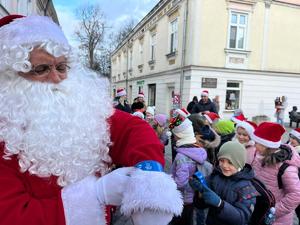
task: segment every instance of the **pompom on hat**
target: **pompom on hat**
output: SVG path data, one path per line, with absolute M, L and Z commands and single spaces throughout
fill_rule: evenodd
M 126 96 L 127 94 L 124 88 L 119 88 L 118 90 L 117 88 L 116 97 Z
M 204 90 L 201 92 L 201 96 L 208 96 L 209 94 L 208 90 Z
M 9 15 L 11 16 L 3 17 L 0 21 L 0 50 L 4 46 L 10 46 L 26 44 L 39 43 L 43 43 L 49 41 L 62 45 L 69 48 L 69 44 L 63 32 L 59 26 L 48 17 L 44 16 L 40 16 L 34 15 L 25 17 L 20 15 Z
M 221 117 L 219 115 L 213 112 L 208 112 L 210 113 L 204 113 L 204 116 L 211 125 L 214 121 L 215 121 L 219 119 Z
M 261 144 L 269 148 L 279 148 L 281 144 L 281 138 L 282 136 L 285 132 L 285 130 L 280 124 L 271 122 L 262 122 L 255 130 L 253 136 L 253 140 L 257 143 Z
M 245 129 L 252 140 L 253 137 L 253 134 L 256 128 L 257 128 L 257 124 L 251 121 L 249 121 L 245 120 L 245 121 L 238 122 L 236 126 L 236 130 L 240 127 Z

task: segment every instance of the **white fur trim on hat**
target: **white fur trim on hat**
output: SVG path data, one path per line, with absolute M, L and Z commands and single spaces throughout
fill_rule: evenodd
M 247 122 L 245 121 L 239 121 L 236 126 L 236 130 L 240 127 L 245 129 L 252 140 L 253 136 L 253 133 L 255 129 L 254 128 L 254 127 Z
M 294 136 L 298 139 L 300 140 L 300 133 L 293 129 L 293 130 L 290 131 L 290 134 Z
M 135 112 L 131 115 L 136 116 L 142 119 L 145 119 L 145 117 L 143 113 L 139 111 L 137 111 Z
M 144 98 L 145 96 L 143 93 L 139 93 L 137 97 L 139 97 Z
M 186 109 L 182 108 L 183 109 L 177 109 L 174 111 L 183 117 L 186 118 L 189 116 L 190 116 L 190 114 Z
M 124 88 L 123 90 L 122 90 L 118 92 L 117 92 L 116 96 L 118 97 L 125 96 L 127 94 Z
M 206 114 L 204 114 L 204 116 L 209 123 L 212 124 L 213 122 L 210 117 Z
M 70 47 L 66 38 L 61 28 L 57 24 L 52 21 L 50 17 L 42 16 L 29 16 L 15 19 L 10 23 L 1 27 L 0 30 L 0 45 L 12 46 L 16 46 L 24 44 L 39 43 L 43 43 L 49 41 L 68 47 Z
M 186 129 L 190 127 L 192 127 L 192 123 L 189 119 L 185 119 L 180 125 L 174 127 L 173 130 L 174 133 L 179 133 Z
M 136 171 L 131 174 L 131 178 L 125 189 L 121 207 L 121 212 L 129 217 L 133 212 L 141 211 L 142 212 L 147 209 L 150 209 L 159 212 L 173 213 L 175 215 L 180 215 L 182 211 L 183 207 L 183 202 L 181 194 L 177 189 L 177 185 L 171 177 L 171 176 L 163 172 L 147 171 L 136 169 Z
M 281 144 L 281 140 L 277 142 L 267 141 L 269 140 L 263 139 L 259 137 L 254 134 L 253 133 L 253 137 L 252 138 L 255 142 L 263 145 L 270 148 L 279 148 Z
M 201 93 L 201 96 L 208 96 L 209 94 L 207 90 L 203 90 Z

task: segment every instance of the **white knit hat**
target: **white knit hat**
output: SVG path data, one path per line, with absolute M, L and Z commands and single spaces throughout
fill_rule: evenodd
M 238 122 L 236 126 L 236 130 L 240 127 L 245 129 L 252 140 L 253 137 L 253 134 L 255 130 L 257 127 L 256 123 L 255 123 L 251 121 L 241 121 L 239 122 Z

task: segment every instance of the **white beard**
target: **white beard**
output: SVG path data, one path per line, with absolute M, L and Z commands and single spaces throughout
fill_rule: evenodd
M 75 182 L 90 174 L 97 172 L 104 174 L 108 171 L 108 164 L 112 161 L 108 154 L 108 147 L 110 143 L 109 127 L 106 120 L 112 113 L 112 106 L 108 90 L 109 85 L 107 80 L 103 78 L 98 78 L 91 72 L 75 66 L 68 74 L 68 78 L 59 84 L 53 84 L 28 81 L 12 72 L 1 73 L 0 80 L 0 140 L 5 142 L 5 153 L 4 158 L 8 159 L 13 155 L 18 155 L 19 163 L 22 172 L 28 171 L 40 177 L 58 176 L 58 183 L 61 187 Z

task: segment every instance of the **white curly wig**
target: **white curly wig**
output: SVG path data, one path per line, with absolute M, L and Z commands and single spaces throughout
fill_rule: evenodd
M 69 45 L 63 41 L 49 40 L 36 40 L 30 43 L 21 43 L 10 46 L 1 39 L 0 44 L 1 53 L 0 60 L 0 140 L 5 142 L 4 158 L 8 159 L 14 155 L 18 156 L 21 171 L 30 173 L 41 177 L 58 176 L 58 185 L 63 186 L 77 181 L 88 175 L 98 172 L 105 174 L 108 170 L 111 159 L 108 154 L 110 142 L 109 128 L 107 120 L 113 113 L 112 105 L 108 90 L 109 84 L 107 80 L 98 76 L 93 72 L 84 68 L 76 61 Z M 30 53 L 35 47 L 42 48 L 55 57 L 65 56 L 71 68 L 68 74 L 68 78 L 57 84 L 29 81 L 18 75 L 18 71 L 27 72 L 32 68 L 29 59 Z

